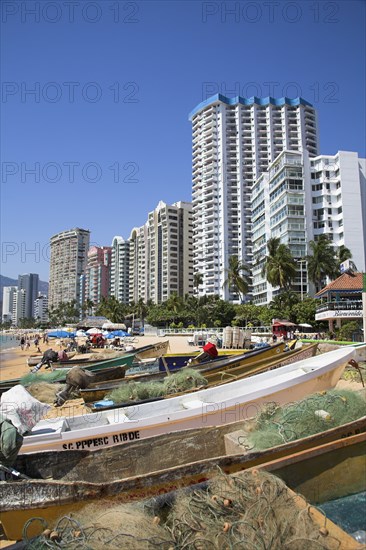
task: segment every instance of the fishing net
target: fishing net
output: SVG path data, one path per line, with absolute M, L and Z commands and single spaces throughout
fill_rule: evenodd
M 150 515 L 139 506 L 131 504 L 113 505 L 106 500 L 95 505 L 89 505 L 79 512 L 59 519 L 52 529 L 45 529 L 42 535 L 28 543 L 26 548 L 30 550 L 44 550 L 48 548 L 54 549 L 58 548 L 96 550 L 103 548 L 110 550 L 159 550 L 167 550 L 172 547 L 169 534 L 160 524 L 159 519 Z M 27 531 L 33 520 L 26 523 L 23 530 L 25 540 L 27 540 Z
M 27 391 L 34 397 L 43 403 L 53 404 L 55 400 L 56 393 L 60 391 L 64 385 L 55 383 L 40 382 L 38 383 L 34 383 L 28 386 L 27 387 Z
M 274 403 L 268 403 L 257 417 L 248 438 L 249 445 L 257 450 L 265 449 L 327 430 L 355 420 L 366 414 L 366 406 L 364 398 L 358 393 L 350 390 L 330 390 L 332 391 L 313 394 L 301 401 L 281 407 Z
M 92 352 L 88 354 L 88 360 L 95 360 L 100 361 L 107 360 L 123 356 L 124 352 L 112 350 L 105 349 L 101 352 Z
M 50 383 L 55 382 L 59 380 L 65 380 L 69 369 L 56 369 L 50 372 L 36 373 L 29 373 L 25 375 L 20 379 L 20 383 L 24 386 L 27 386 L 34 383 L 42 382 L 46 382 Z
M 126 403 L 136 401 L 140 401 L 146 399 L 159 397 L 164 395 L 164 388 L 163 384 L 156 382 L 139 383 L 137 382 L 131 382 L 127 384 L 123 384 L 116 388 L 105 397 L 105 399 L 114 401 L 116 403 Z
M 195 388 L 207 385 L 207 381 L 201 373 L 193 369 L 187 368 L 183 368 L 178 372 L 164 378 L 165 395 L 177 393 L 189 390 Z
M 135 382 L 125 383 L 121 385 L 108 394 L 106 398 L 118 403 L 123 403 L 159 397 L 189 390 L 207 384 L 207 380 L 198 372 L 193 369 L 184 369 L 180 372 L 175 373 L 170 376 L 165 377 L 163 382 Z
M 290 492 L 283 481 L 268 473 L 254 470 L 235 476 L 227 476 L 221 473 L 210 482 L 206 491 L 195 491 L 178 498 L 168 518 L 168 523 L 176 548 L 185 548 L 204 550 L 229 548 L 230 549 L 260 550 L 289 548 L 293 550 L 328 548 L 339 548 L 339 541 L 330 538 L 325 539 L 311 519 L 307 508 L 301 510 L 295 503 L 297 496 Z
M 34 518 L 26 523 L 23 530 L 23 536 L 28 550 L 40 550 L 60 548 L 89 550 L 110 549 L 142 550 L 146 549 L 177 550 L 210 550 L 214 549 L 277 550 L 281 549 L 299 550 L 340 549 L 340 542 L 327 531 L 327 521 L 325 515 L 321 527 L 312 520 L 308 505 L 299 505 L 300 498 L 290 491 L 282 481 L 269 473 L 252 470 L 233 477 L 220 473 L 208 485 L 206 489 L 178 492 L 165 521 L 163 512 L 156 503 L 149 509 L 148 505 L 116 504 L 106 501 L 91 505 L 74 514 L 60 518 L 52 527 L 52 532 L 43 520 L 43 534 L 29 541 L 27 534 L 32 523 L 40 518 Z

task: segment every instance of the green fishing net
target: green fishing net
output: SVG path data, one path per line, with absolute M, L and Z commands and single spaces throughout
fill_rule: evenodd
M 256 450 L 262 450 L 321 432 L 355 420 L 366 414 L 366 402 L 360 393 L 348 390 L 332 390 L 313 394 L 301 401 L 281 407 L 274 403 L 267 404 L 258 416 L 252 430 L 248 436 L 249 445 Z
M 47 382 L 49 383 L 61 380 L 65 380 L 69 369 L 56 369 L 50 372 L 36 373 L 29 373 L 25 375 L 20 379 L 20 382 L 24 387 L 33 383 L 43 382 Z
M 201 374 L 193 369 L 184 368 L 179 372 L 175 373 L 170 376 L 165 377 L 163 382 L 135 382 L 123 383 L 107 395 L 105 399 L 109 399 L 117 403 L 122 403 L 160 397 L 189 390 L 197 387 L 206 385 L 207 381 Z

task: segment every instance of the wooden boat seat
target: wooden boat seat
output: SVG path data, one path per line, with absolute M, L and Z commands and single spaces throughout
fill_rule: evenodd
M 97 413 L 94 419 L 94 414 L 91 421 L 86 423 L 85 416 L 76 416 L 72 418 L 67 419 L 66 422 L 67 426 L 65 431 L 83 429 L 87 426 L 92 428 L 105 426 L 110 424 L 109 418 L 105 417 L 100 417 Z
M 40 421 L 31 431 L 30 435 L 37 435 L 63 433 L 61 432 L 67 431 L 68 427 L 67 420 L 64 418 L 55 420 L 53 419 L 44 420 Z
M 117 409 L 109 415 L 105 417 L 111 425 L 117 422 L 130 422 L 134 421 L 130 419 L 126 414 L 121 411 Z
M 197 408 L 202 407 L 209 404 L 201 400 L 197 399 L 193 399 L 188 401 L 182 402 L 182 404 L 183 408 L 188 409 L 193 409 Z

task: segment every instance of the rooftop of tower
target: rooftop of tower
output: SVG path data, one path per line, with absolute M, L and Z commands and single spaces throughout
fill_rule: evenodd
M 206 107 L 219 101 L 229 105 L 237 105 L 235 104 L 249 105 L 256 104 L 262 106 L 270 104 L 277 106 L 288 105 L 292 106 L 303 105 L 313 107 L 311 103 L 300 97 L 294 98 L 289 98 L 285 97 L 277 98 L 269 97 L 261 98 L 254 96 L 255 97 L 246 98 L 239 96 L 232 97 L 230 98 L 221 94 L 216 94 L 200 103 L 193 109 L 189 115 L 189 120 L 192 120 L 193 116 Z

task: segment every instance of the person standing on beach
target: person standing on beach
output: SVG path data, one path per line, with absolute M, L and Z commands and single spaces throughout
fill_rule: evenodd
M 23 335 L 20 340 L 20 345 L 22 352 L 24 349 L 25 343 L 25 339 Z

